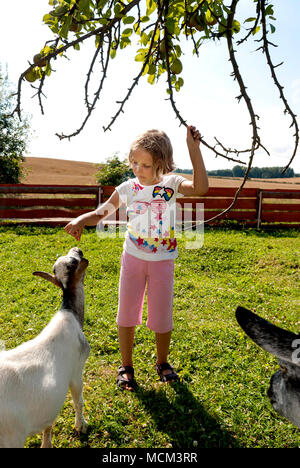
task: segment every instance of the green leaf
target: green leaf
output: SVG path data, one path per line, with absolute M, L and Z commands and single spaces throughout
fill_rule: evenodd
M 150 63 L 152 64 L 149 64 L 149 75 L 155 75 L 156 71 L 156 65 L 154 63 Z
M 109 20 L 105 18 L 102 18 L 98 20 L 99 23 L 105 25 L 109 22 Z
M 120 4 L 116 4 L 114 7 L 114 10 L 115 16 L 118 16 L 120 13 L 122 9 L 122 8 Z
M 177 57 L 180 57 L 182 53 L 181 49 L 179 45 L 175 45 L 175 49 Z
M 153 84 L 154 84 L 155 80 L 155 75 L 149 75 L 148 80 L 147 78 L 148 83 Z
M 55 20 L 53 16 L 49 14 L 45 14 L 43 17 L 43 22 L 47 24 L 52 24 Z
M 124 37 L 128 37 L 133 33 L 133 29 L 131 28 L 127 28 L 122 32 L 122 36 Z
M 116 49 L 111 48 L 110 51 L 110 55 L 111 59 L 114 59 L 116 56 Z
M 53 49 L 47 45 L 41 50 L 41 54 L 43 55 L 46 55 L 52 52 Z
M 252 35 L 254 35 L 260 30 L 260 26 L 258 26 L 252 31 Z
M 80 10 L 83 14 L 88 16 L 90 12 L 90 1 L 88 0 L 80 0 L 78 6 Z
M 146 33 L 142 33 L 141 37 L 141 41 L 142 45 L 146 46 L 148 44 L 149 40 L 149 38 L 147 34 Z
M 166 21 L 165 26 L 166 24 L 167 29 L 170 34 L 174 34 L 175 26 L 175 21 L 174 19 L 168 18 Z
M 146 64 L 142 73 L 142 76 L 146 75 L 148 73 L 149 69 L 149 64 Z
M 66 17 L 66 18 L 59 31 L 59 35 L 64 38 L 67 39 L 70 26 L 72 21 L 72 17 L 70 16 Z
M 266 16 L 271 15 L 275 14 L 274 13 L 273 6 L 271 3 L 270 6 L 269 4 L 265 10 L 265 14 Z
M 146 13 L 147 15 L 151 15 L 156 9 L 157 7 L 157 3 L 153 0 L 147 0 L 146 3 L 147 9 Z
M 276 29 L 274 25 L 270 24 L 270 28 L 272 35 L 276 30 Z
M 146 52 L 139 52 L 135 57 L 135 61 L 139 62 L 143 62 L 145 58 L 146 54 Z
M 223 8 L 225 12 L 229 15 L 231 14 L 231 12 L 230 8 L 229 8 L 224 5 L 223 4 Z
M 249 17 L 251 18 L 247 18 L 244 22 L 244 23 L 248 22 L 252 22 L 256 20 L 256 18 L 254 17 Z
M 98 11 L 102 10 L 104 6 L 108 3 L 108 0 L 98 0 L 97 3 L 97 7 Z
M 131 24 L 135 21 L 135 17 L 131 16 L 124 16 L 126 17 L 122 18 L 123 23 L 126 24 Z
M 131 44 L 131 40 L 127 37 L 122 37 L 120 43 L 120 48 L 123 49 L 127 46 Z

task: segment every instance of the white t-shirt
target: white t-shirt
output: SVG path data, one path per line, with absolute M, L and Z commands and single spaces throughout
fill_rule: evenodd
M 182 195 L 178 193 L 178 187 L 186 178 L 176 175 L 167 175 L 162 177 L 161 181 L 155 185 L 149 186 L 144 186 L 140 184 L 138 178 L 131 179 L 117 186 L 116 189 L 122 202 L 127 205 L 127 213 L 128 219 L 127 228 L 124 245 L 124 250 L 130 254 L 141 259 L 157 261 L 171 259 L 178 257 L 177 242 L 175 236 L 176 212 L 176 197 Z

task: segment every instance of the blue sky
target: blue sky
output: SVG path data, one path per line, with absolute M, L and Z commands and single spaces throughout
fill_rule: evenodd
M 37 100 L 32 98 L 34 91 L 26 82 L 23 87 L 23 110 L 32 115 L 32 126 L 34 133 L 27 156 L 48 157 L 99 163 L 116 152 L 125 157 L 130 144 L 138 134 L 150 128 L 159 128 L 165 130 L 173 143 L 175 163 L 180 167 L 191 167 L 185 141 L 186 130 L 178 122 L 167 98 L 165 76 L 161 78 L 159 83 L 154 86 L 149 85 L 145 78 L 135 89 L 130 100 L 124 108 L 125 112 L 115 123 L 111 131 L 103 132 L 102 126 L 106 126 L 117 109 L 116 101 L 122 99 L 139 70 L 139 64 L 133 61 L 135 52 L 125 49 L 112 63 L 102 97 L 93 116 L 81 134 L 70 141 L 60 141 L 55 134 L 72 132 L 79 127 L 85 114 L 84 101 L 84 82 L 94 48 L 93 39 L 79 52 L 69 53 L 70 61 L 59 58 L 55 64 L 56 72 L 47 80 L 44 90 L 47 97 L 44 102 L 45 116 L 41 115 Z M 224 42 L 203 45 L 199 57 L 192 56 L 189 44 L 183 39 L 182 46 L 185 53 L 182 59 L 184 67 L 183 77 L 185 82 L 181 92 L 174 97 L 184 119 L 197 127 L 208 142 L 212 143 L 216 137 L 229 147 L 246 148 L 251 147 L 251 130 L 244 103 L 238 104 L 234 97 L 240 94 L 237 85 L 230 76 L 231 71 Z M 293 142 L 290 117 L 284 115 L 278 91 L 274 86 L 263 55 L 255 50 L 259 44 L 253 42 L 237 49 L 240 67 L 256 112 L 260 116 L 261 140 L 271 153 L 270 157 L 258 150 L 253 166 L 284 166 L 290 158 Z M 0 60 L 3 69 L 7 64 L 10 81 L 15 85 L 20 74 L 27 66 L 28 61 L 40 50 L 46 40 L 52 39 L 51 31 L 42 22 L 42 17 L 50 8 L 47 0 L 17 0 L 9 2 L 1 0 L 0 35 Z M 274 0 L 276 32 L 269 38 L 279 46 L 272 49 L 274 63 L 284 62 L 283 66 L 276 69 L 291 107 L 296 114 L 300 115 L 300 37 L 299 31 L 300 17 L 299 0 Z M 208 170 L 231 167 L 236 164 L 217 157 L 203 146 L 203 155 Z M 244 18 L 253 15 L 252 0 L 242 0 L 241 9 Z M 300 149 L 292 165 L 296 173 L 300 173 Z

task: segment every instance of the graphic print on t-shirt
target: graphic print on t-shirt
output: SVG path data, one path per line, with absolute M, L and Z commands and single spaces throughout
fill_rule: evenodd
M 119 194 L 121 201 L 127 205 L 126 211 L 128 219 L 124 245 L 124 249 L 130 254 L 139 258 L 147 260 L 160 260 L 173 259 L 178 257 L 177 244 L 175 236 L 176 214 L 176 200 L 179 195 L 178 190 L 180 183 L 186 179 L 181 176 L 172 174 L 162 176 L 161 180 L 155 185 L 148 186 L 141 185 L 138 178 L 130 179 L 116 188 Z
M 153 199 L 151 202 L 141 201 L 137 201 L 133 203 L 129 212 L 130 217 L 129 238 L 138 249 L 151 253 L 155 253 L 158 251 L 164 251 L 173 252 L 176 248 L 177 243 L 174 237 L 174 219 L 170 220 L 170 210 L 168 210 L 168 202 L 172 197 L 174 193 L 173 189 L 169 187 L 159 186 L 155 186 L 152 193 Z M 136 191 L 136 184 L 134 184 L 133 190 Z
M 167 201 L 169 201 L 173 195 L 174 194 L 174 190 L 171 188 L 167 187 L 155 186 L 153 192 L 152 196 L 155 198 L 157 196 L 159 196 Z

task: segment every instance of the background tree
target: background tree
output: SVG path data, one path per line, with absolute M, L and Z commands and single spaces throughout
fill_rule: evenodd
M 99 170 L 96 174 L 96 182 L 101 185 L 107 185 L 116 186 L 120 184 L 130 178 L 135 177 L 131 169 L 126 161 L 121 161 L 116 153 L 113 157 L 107 158 L 105 163 L 97 164 Z
M 233 206 L 249 174 L 255 154 L 261 147 L 269 154 L 261 139 L 258 124 L 259 117 L 256 112 L 238 64 L 236 49 L 242 50 L 244 43 L 255 40 L 258 44 L 257 51 L 262 52 L 270 69 L 273 82 L 278 89 L 284 112 L 291 118 L 290 126 L 293 130 L 294 148 L 285 170 L 289 167 L 296 153 L 299 141 L 299 131 L 296 117 L 289 105 L 276 75 L 276 68 L 283 63 L 273 65 L 269 48 L 275 45 L 268 39 L 275 30 L 275 21 L 273 5 L 267 0 L 250 0 L 249 5 L 252 9 L 251 16 L 242 18 L 238 8 L 240 0 L 231 0 L 225 5 L 223 0 L 125 0 L 49 0 L 51 10 L 42 18 L 54 35 L 34 57 L 33 62 L 20 76 L 18 84 L 18 98 L 15 110 L 21 117 L 21 86 L 24 78 L 31 83 L 39 81 L 38 86 L 33 85 L 43 113 L 43 88 L 45 80 L 51 75 L 54 69 L 54 60 L 61 56 L 66 57 L 70 48 L 79 51 L 82 43 L 93 39 L 95 51 L 88 69 L 86 81 L 84 85 L 86 113 L 79 128 L 71 134 L 57 134 L 61 139 L 74 137 L 82 131 L 91 115 L 101 95 L 111 60 L 115 59 L 122 50 L 130 46 L 137 47 L 135 60 L 141 63 L 141 69 L 129 87 L 125 96 L 117 102 L 118 108 L 109 123 L 104 127 L 104 131 L 110 130 L 120 114 L 124 112 L 125 105 L 142 77 L 146 77 L 150 84 L 156 83 L 162 75 L 166 76 L 168 99 L 181 125 L 187 124 L 176 104 L 174 96 L 184 86 L 181 41 L 183 37 L 192 43 L 194 55 L 196 59 L 200 48 L 205 46 L 209 41 L 226 41 L 228 56 L 232 66 L 232 77 L 236 81 L 238 89 L 236 100 L 245 102 L 252 130 L 250 140 L 243 149 L 226 147 L 216 136 L 214 142 L 207 142 L 202 135 L 200 141 L 216 155 L 246 166 L 244 179 L 227 211 Z M 99 64 L 101 72 L 96 91 L 92 87 L 92 76 Z M 241 24 L 246 24 L 246 34 L 240 35 Z
M 0 66 L 0 183 L 3 184 L 10 183 L 14 184 L 19 183 L 22 175 L 22 163 L 24 160 L 24 153 L 26 150 L 29 134 L 29 127 L 28 118 L 21 122 L 17 118 L 10 115 L 15 104 L 15 100 L 12 96 L 9 82 L 7 74 L 3 74 Z

